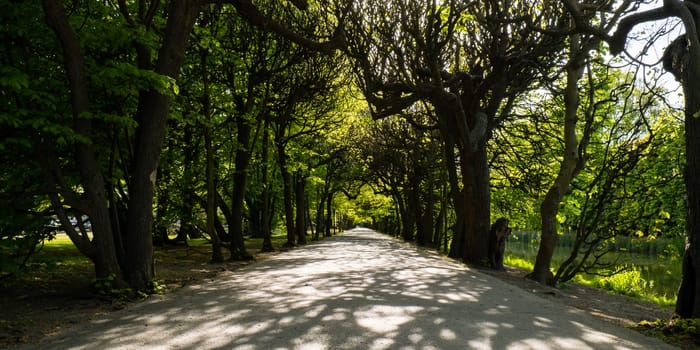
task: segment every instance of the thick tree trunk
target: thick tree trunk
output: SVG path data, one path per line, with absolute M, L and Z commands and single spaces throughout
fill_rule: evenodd
M 463 188 L 462 194 L 464 217 L 462 232 L 464 235 L 461 259 L 466 263 L 478 265 L 486 265 L 488 256 L 488 236 L 490 224 L 490 195 L 488 162 L 485 144 L 482 143 L 474 153 L 461 156 L 461 164 Z
M 94 148 L 90 143 L 76 145 L 75 149 L 76 161 L 84 191 L 83 196 L 83 201 L 86 205 L 84 211 L 88 214 L 92 226 L 93 236 L 92 243 L 94 250 L 89 248 L 95 267 L 95 272 L 97 277 L 115 276 L 118 285 L 123 277 L 116 251 L 109 210 L 107 206 L 106 184 L 98 163 Z M 55 1 L 44 0 L 43 7 L 47 22 L 56 35 L 63 50 L 66 71 L 71 91 L 71 103 L 75 129 L 78 134 L 88 137 L 92 136 L 92 127 L 90 119 L 82 114 L 90 113 L 87 73 L 79 39 L 71 27 L 66 16 L 63 2 L 59 0 Z M 83 241 L 77 241 L 76 246 L 80 247 Z
M 682 78 L 685 96 L 685 125 L 686 159 L 685 179 L 687 198 L 687 213 L 686 226 L 687 242 L 684 255 L 681 284 L 679 288 L 675 311 L 681 318 L 700 318 L 700 172 L 700 119 L 698 115 L 700 111 L 700 66 L 698 58 L 691 59 L 700 55 L 700 48 L 690 48 L 690 62 L 681 73 L 688 74 Z
M 150 288 L 154 275 L 154 269 L 152 235 L 153 215 L 152 208 L 157 169 L 161 154 L 171 99 L 167 96 L 152 89 L 141 96 L 136 114 L 138 123 L 135 144 L 135 159 L 132 168 L 126 245 L 127 263 L 125 271 L 130 286 L 137 290 L 146 290 Z M 186 0 L 170 0 L 167 11 L 168 17 L 163 37 L 164 41 L 159 53 L 156 65 L 156 73 L 177 79 L 183 62 L 188 39 L 199 11 L 200 2 Z

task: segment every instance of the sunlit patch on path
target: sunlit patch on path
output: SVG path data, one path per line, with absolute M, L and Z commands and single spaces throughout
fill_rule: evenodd
M 40 346 L 49 349 L 243 349 L 249 350 L 288 349 L 663 349 L 671 347 L 627 329 L 608 324 L 583 313 L 542 299 L 476 271 L 366 229 L 355 229 L 343 234 L 222 275 L 215 281 L 186 287 L 171 295 L 156 297 L 130 308 L 66 331 Z

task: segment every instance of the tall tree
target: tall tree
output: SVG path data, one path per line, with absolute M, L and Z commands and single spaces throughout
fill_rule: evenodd
M 56 162 L 46 162 L 51 179 L 62 192 L 52 196 L 55 210 L 62 213 L 65 204 L 89 216 L 95 237 L 91 240 L 84 234 L 71 232 L 71 236 L 85 254 L 94 258 L 98 276 L 115 275 L 119 281 L 126 280 L 131 287 L 138 290 L 148 290 L 154 275 L 152 237 L 153 215 L 153 200 L 158 167 L 172 98 L 184 59 L 188 41 L 202 5 L 215 1 L 194 1 L 174 0 L 163 3 L 159 1 L 147 1 L 107 3 L 88 7 L 76 6 L 70 17 L 62 0 L 47 0 L 42 2 L 46 19 L 61 46 L 66 74 L 70 89 L 73 130 L 83 139 L 75 148 L 75 163 L 79 170 L 83 194 L 74 193 L 73 188 L 62 184 Z M 123 225 L 117 224 L 108 204 L 113 196 L 106 192 L 107 179 L 96 151 L 97 146 L 92 117 L 103 112 L 91 98 L 91 86 L 86 61 L 93 53 L 82 46 L 91 33 L 81 38 L 73 28 L 72 20 L 78 20 L 77 15 L 91 21 L 105 20 L 133 34 L 102 41 L 107 46 L 113 43 L 119 47 L 106 47 L 103 54 L 110 55 L 102 64 L 115 62 L 120 67 L 146 82 L 129 89 L 135 108 L 128 112 L 138 124 L 133 133 L 129 133 L 128 141 L 132 152 L 124 177 L 128 187 Z M 226 1 L 244 18 L 256 27 L 275 32 L 312 50 L 333 51 L 343 37 L 319 34 L 319 42 L 308 39 L 266 16 L 251 1 Z M 72 229 L 67 215 L 60 215 L 68 232 Z M 302 1 L 295 6 L 306 8 Z
M 696 1 L 664 0 L 662 6 L 628 15 L 621 20 L 614 34 L 610 35 L 604 30 L 594 26 L 586 20 L 581 4 L 573 0 L 566 0 L 565 5 L 572 14 L 580 31 L 593 33 L 605 39 L 609 44 L 612 53 L 616 55 L 624 50 L 628 35 L 635 26 L 645 23 L 673 18 L 679 18 L 687 32 L 667 47 L 664 56 L 664 68 L 673 74 L 683 87 L 685 102 L 685 124 L 686 158 L 685 181 L 687 197 L 687 216 L 686 220 L 687 242 L 684 256 L 681 285 L 679 289 L 675 312 L 682 318 L 700 318 L 700 179 L 697 175 L 700 171 L 700 99 L 700 76 L 700 13 Z
M 561 10 L 547 1 L 359 1 L 353 2 L 347 20 L 346 38 L 359 82 L 376 118 L 382 118 L 409 108 L 419 101 L 426 101 L 434 108 L 446 147 L 447 165 L 453 167 L 450 171 L 451 194 L 458 217 L 450 255 L 470 263 L 481 264 L 486 260 L 488 230 L 490 225 L 490 206 L 489 173 L 486 145 L 492 134 L 507 116 L 516 98 L 552 72 L 549 68 L 563 47 L 564 37 L 559 30 L 563 27 Z M 452 160 L 459 161 L 459 167 L 454 166 Z M 450 156 L 456 148 L 458 154 Z
M 566 82 L 563 93 L 564 97 L 564 117 L 563 134 L 564 144 L 563 157 L 558 174 L 546 194 L 540 206 L 541 224 L 541 240 L 533 270 L 529 276 L 541 283 L 553 284 L 554 280 L 550 268 L 552 258 L 558 237 L 556 217 L 562 200 L 569 190 L 570 183 L 585 166 L 585 154 L 587 146 L 594 128 L 594 108 L 598 106 L 598 102 L 594 100 L 595 95 L 592 91 L 584 111 L 580 112 L 581 92 L 579 84 L 590 58 L 590 52 L 600 46 L 602 39 L 594 35 L 577 33 L 572 30 L 569 40 L 568 60 L 565 64 Z M 599 16 L 602 28 L 608 29 L 615 25 L 619 17 L 627 8 L 619 7 L 613 15 L 605 13 Z M 579 137 L 577 133 L 577 124 L 582 118 L 585 124 Z M 593 17 L 604 4 L 600 4 L 592 11 L 587 11 L 587 15 Z M 571 27 L 575 26 L 572 20 Z

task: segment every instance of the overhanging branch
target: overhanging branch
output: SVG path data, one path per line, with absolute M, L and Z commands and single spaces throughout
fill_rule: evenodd
M 345 47 L 346 45 L 344 32 L 340 26 L 335 30 L 333 35 L 328 41 L 322 42 L 315 41 L 303 36 L 275 21 L 264 14 L 255 5 L 251 0 L 221 0 L 219 1 L 207 1 L 210 3 L 227 3 L 233 5 L 241 16 L 255 27 L 273 32 L 305 48 L 316 51 L 330 54 Z M 303 4 L 306 1 L 294 1 L 294 5 L 304 8 Z

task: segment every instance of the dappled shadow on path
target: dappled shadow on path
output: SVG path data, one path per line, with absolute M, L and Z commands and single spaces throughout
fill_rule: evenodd
M 547 302 L 507 284 L 427 252 L 363 229 L 355 229 L 345 234 L 221 275 L 217 281 L 186 287 L 171 295 L 159 297 L 63 334 L 43 347 L 51 349 L 341 349 L 646 349 L 650 340 L 628 330 L 606 325 L 582 313 Z

